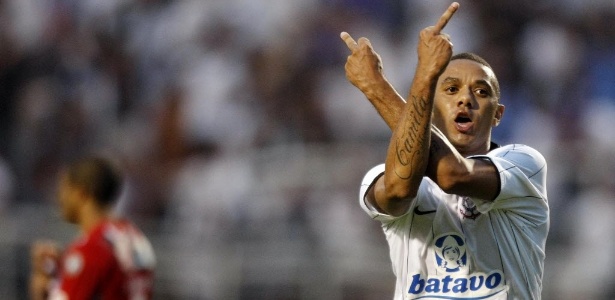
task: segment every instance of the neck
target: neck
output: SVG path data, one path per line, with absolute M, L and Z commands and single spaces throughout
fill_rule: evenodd
M 102 221 L 110 217 L 110 213 L 109 209 L 103 208 L 96 205 L 91 201 L 82 207 L 80 215 L 80 219 L 78 224 L 82 232 L 89 232 L 97 225 Z
M 455 147 L 458 151 L 463 157 L 466 157 L 474 155 L 484 155 L 488 153 L 491 149 L 491 141 L 492 140 L 488 139 L 485 144 L 481 144 L 480 146 L 471 148 L 469 147 L 464 148 L 460 147 Z

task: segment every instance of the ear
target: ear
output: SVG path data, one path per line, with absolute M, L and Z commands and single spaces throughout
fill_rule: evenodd
M 492 125 L 493 127 L 497 127 L 499 124 L 503 116 L 505 110 L 505 106 L 501 104 L 498 104 L 498 106 L 495 112 L 495 113 L 494 117 L 492 121 Z

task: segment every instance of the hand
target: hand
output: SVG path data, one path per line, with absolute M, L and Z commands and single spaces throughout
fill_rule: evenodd
M 368 92 L 379 82 L 386 81 L 382 69 L 382 63 L 381 58 L 374 50 L 369 40 L 364 37 L 359 38 L 358 43 L 346 32 L 342 32 L 340 35 L 341 38 L 346 44 L 351 51 L 351 53 L 348 57 L 345 65 L 346 77 L 351 83 L 364 93 Z
M 50 287 L 51 277 L 45 275 L 41 273 L 34 273 L 30 275 L 29 286 L 29 300 L 43 300 L 48 298 L 49 292 Z
M 440 18 L 435 26 L 430 26 L 424 29 L 420 32 L 417 53 L 418 51 L 418 64 L 417 73 L 424 74 L 427 76 L 439 76 L 444 70 L 448 64 L 452 55 L 452 44 L 448 35 L 441 33 L 441 32 L 459 7 L 459 3 L 453 2 Z
M 40 300 L 47 299 L 49 286 L 52 279 L 56 272 L 61 250 L 55 242 L 49 241 L 36 241 L 31 248 L 31 266 L 32 270 L 29 285 L 30 300 Z
M 55 273 L 60 256 L 61 251 L 59 246 L 55 242 L 51 241 L 36 241 L 31 248 L 31 260 L 33 273 L 38 273 L 50 276 Z

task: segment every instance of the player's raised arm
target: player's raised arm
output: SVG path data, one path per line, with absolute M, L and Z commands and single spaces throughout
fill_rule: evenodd
M 417 50 L 418 56 L 418 62 L 415 74 L 408 98 L 397 125 L 393 132 L 387 153 L 385 173 L 377 182 L 374 191 L 375 203 L 378 208 L 391 215 L 400 215 L 406 212 L 417 191 L 426 170 L 429 156 L 431 121 L 435 89 L 439 75 L 444 71 L 452 55 L 452 45 L 448 36 L 440 33 L 460 5 L 455 2 L 447 9 L 434 26 L 427 27 L 421 31 Z
M 347 59 L 345 66 L 346 75 L 347 79 L 363 93 L 372 104 L 391 130 L 395 128 L 404 106 L 405 101 L 388 81 L 383 72 L 381 57 L 374 50 L 368 38 L 360 37 L 357 43 L 347 32 L 342 32 L 340 36 L 342 40 L 346 43 L 351 52 Z
M 397 127 L 397 123 L 402 112 L 405 101 L 385 77 L 381 58 L 374 49 L 370 41 L 364 37 L 359 38 L 358 42 L 353 39 L 347 32 L 343 32 L 339 35 L 351 52 L 347 59 L 345 66 L 346 75 L 347 79 L 363 93 L 372 104 L 392 131 Z M 458 4 L 453 4 L 446 11 L 431 30 L 435 33 L 439 33 L 446 25 L 458 7 Z

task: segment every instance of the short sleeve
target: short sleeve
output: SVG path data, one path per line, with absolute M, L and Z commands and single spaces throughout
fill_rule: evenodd
M 75 247 L 69 250 L 63 259 L 59 288 L 63 294 L 67 295 L 69 299 L 87 299 L 93 297 L 97 291 L 99 283 L 101 282 L 107 272 L 107 267 L 111 262 L 112 258 L 109 254 L 107 250 L 100 247 L 93 247 L 89 244 L 81 247 Z
M 380 212 L 372 205 L 365 199 L 366 195 L 369 190 L 379 177 L 383 176 L 385 169 L 385 164 L 381 164 L 374 167 L 367 172 L 362 181 L 360 189 L 359 200 L 360 205 L 365 212 L 373 219 L 377 220 L 384 223 L 390 222 L 398 219 L 406 215 L 407 213 L 401 216 L 393 216 L 385 214 Z
M 546 178 L 547 166 L 544 157 L 537 151 L 529 146 L 517 144 L 512 144 L 497 149 L 490 152 L 486 155 L 478 156 L 473 156 L 470 158 L 485 158 L 490 160 L 498 170 L 500 182 L 500 192 L 494 201 L 486 201 L 478 199 L 473 199 L 479 211 L 485 213 L 492 209 L 505 209 L 514 211 L 525 217 L 530 221 L 540 223 L 549 217 L 544 215 L 547 205 Z

